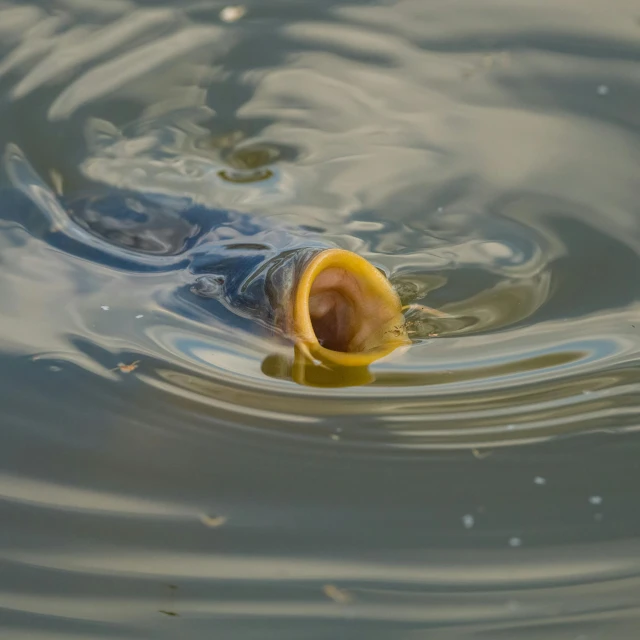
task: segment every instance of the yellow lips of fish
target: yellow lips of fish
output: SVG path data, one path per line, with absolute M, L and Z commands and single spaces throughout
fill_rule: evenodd
M 292 331 L 296 344 L 296 350 L 328 366 L 347 367 L 364 367 L 389 354 L 397 348 L 410 343 L 406 333 L 400 300 L 386 277 L 375 267 L 365 259 L 349 251 L 340 249 L 327 249 L 316 255 L 305 268 L 298 282 L 292 307 Z

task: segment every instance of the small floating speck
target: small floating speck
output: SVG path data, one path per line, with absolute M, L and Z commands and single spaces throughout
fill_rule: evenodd
M 522 545 L 522 540 L 517 537 L 513 537 L 509 539 L 509 546 L 514 547 L 514 548 L 519 547 Z
M 597 93 L 602 96 L 607 95 L 609 92 L 609 87 L 606 85 L 599 85 L 597 89 Z
M 135 362 L 128 364 L 122 363 L 118 363 L 117 368 L 117 369 L 123 373 L 130 373 L 136 369 L 137 369 L 140 362 L 141 361 L 135 361 Z
M 332 440 L 336 441 L 340 440 L 340 436 L 337 434 L 331 434 L 330 437 Z
M 350 594 L 346 591 L 335 586 L 335 585 L 328 584 L 323 586 L 323 591 L 326 596 L 335 602 L 339 604 L 346 604 L 351 602 L 352 598 Z
M 144 315 L 143 314 L 139 314 L 135 316 L 136 319 L 140 319 L 144 317 Z
M 49 371 L 54 372 L 58 372 L 62 370 L 62 368 L 58 366 L 54 365 L 50 365 L 52 366 L 49 366 Z
M 219 16 L 222 21 L 228 23 L 236 22 L 237 21 L 246 15 L 247 9 L 241 5 L 235 6 L 227 6 L 221 10 Z
M 514 430 L 515 428 L 516 427 L 512 424 L 508 425 L 507 425 L 506 429 L 510 431 Z
M 604 499 L 600 496 L 598 495 L 594 495 L 589 497 L 589 503 L 593 505 L 598 505 L 602 504 L 603 500 Z
M 546 484 L 546 480 L 545 478 L 540 476 L 536 476 L 534 479 L 534 483 L 537 485 L 544 485 Z
M 109 311 L 110 309 L 111 308 L 107 305 L 101 305 L 101 307 L 100 308 L 105 311 Z
M 594 514 L 594 520 L 598 522 L 602 521 L 603 517 L 603 513 L 599 512 L 598 512 Z
M 229 519 L 225 516 L 216 516 L 212 515 L 202 514 L 200 517 L 200 521 L 206 526 L 212 528 L 216 528 L 221 526 L 225 524 Z
M 472 449 L 472 453 L 475 458 L 478 459 L 483 459 L 491 455 L 493 451 L 489 450 L 484 450 L 482 451 L 478 449 Z
M 462 521 L 465 528 L 470 529 L 474 526 L 475 520 L 472 514 L 467 514 L 462 517 Z

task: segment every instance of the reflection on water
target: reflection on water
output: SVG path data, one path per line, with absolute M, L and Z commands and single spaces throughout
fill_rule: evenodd
M 2 408 L 0 463 L 0 630 L 10 638 L 31 638 L 301 638 L 635 638 L 638 620 L 637 428 L 640 350 L 638 165 L 640 25 L 637 3 L 505 2 L 254 2 L 231 8 L 212 2 L 52 0 L 0 1 L 0 142 L 5 156 L 0 199 L 0 401 Z M 235 212 L 225 243 L 248 242 L 238 221 L 250 219 L 266 231 L 261 246 L 283 248 L 278 229 L 358 252 L 387 273 L 405 305 L 413 344 L 368 367 L 326 382 L 322 369 L 305 372 L 307 385 L 294 384 L 292 349 L 259 325 L 225 307 L 217 273 L 187 269 L 182 253 L 216 225 L 209 212 Z M 64 207 L 85 192 L 156 194 L 161 202 L 154 214 L 117 218 L 98 206 Z M 179 218 L 168 204 L 192 199 L 201 218 Z

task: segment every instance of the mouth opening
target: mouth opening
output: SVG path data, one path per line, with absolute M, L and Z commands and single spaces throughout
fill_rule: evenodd
M 343 268 L 331 267 L 319 273 L 312 285 L 308 305 L 312 327 L 320 345 L 330 350 L 346 353 L 361 352 L 368 339 L 376 331 L 380 320 L 385 321 L 384 303 L 367 294 L 359 284 L 357 277 Z
M 295 334 L 309 349 L 312 355 L 322 360 L 329 360 L 337 364 L 354 365 L 368 364 L 390 352 L 407 341 L 399 298 L 384 275 L 363 258 L 348 251 L 333 249 L 322 252 L 314 258 L 305 270 L 298 287 L 294 312 Z

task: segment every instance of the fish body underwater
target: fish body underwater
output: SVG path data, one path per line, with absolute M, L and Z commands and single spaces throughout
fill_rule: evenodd
M 325 385 L 327 376 L 340 386 L 370 382 L 369 365 L 408 343 L 400 301 L 389 281 L 377 267 L 355 253 L 333 246 L 303 229 L 278 228 L 266 218 L 202 205 L 187 197 L 100 187 L 70 196 L 58 196 L 31 175 L 31 179 L 0 189 L 0 218 L 21 225 L 32 235 L 63 252 L 100 263 L 112 269 L 145 273 L 188 272 L 188 284 L 178 284 L 173 301 L 177 311 L 186 315 L 197 306 L 215 314 L 219 306 L 293 342 L 294 357 L 288 365 L 288 377 L 300 383 Z M 274 376 L 283 363 L 267 358 L 262 370 Z

